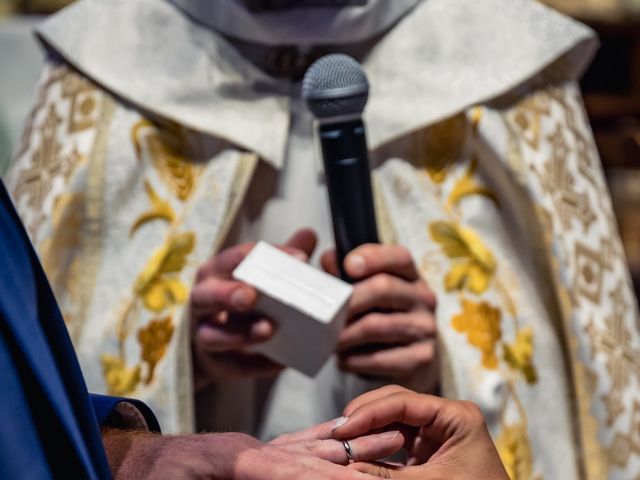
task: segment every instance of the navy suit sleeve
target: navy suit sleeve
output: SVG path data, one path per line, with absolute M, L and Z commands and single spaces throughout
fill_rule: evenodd
M 128 428 L 139 426 L 139 422 L 135 420 L 144 420 L 149 431 L 160 433 L 160 429 L 158 421 L 150 408 L 141 401 L 133 399 L 95 394 L 89 394 L 97 420 L 101 427 Z

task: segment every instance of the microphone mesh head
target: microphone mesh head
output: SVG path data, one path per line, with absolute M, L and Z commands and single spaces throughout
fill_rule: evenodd
M 302 86 L 302 95 L 307 101 L 310 110 L 319 120 L 350 115 L 358 115 L 362 113 L 368 99 L 369 86 L 366 75 L 357 61 L 345 54 L 331 54 L 321 58 L 312 64 L 304 75 Z

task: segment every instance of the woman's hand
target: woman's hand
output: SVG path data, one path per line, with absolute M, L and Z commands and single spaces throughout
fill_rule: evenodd
M 403 432 L 404 444 L 408 454 L 407 465 L 396 465 L 381 463 L 357 462 L 350 466 L 360 471 L 385 478 L 410 479 L 442 479 L 469 480 L 481 478 L 488 480 L 509 480 L 486 426 L 484 418 L 479 408 L 471 402 L 446 400 L 438 397 L 418 394 L 394 385 L 369 392 L 352 401 L 344 411 L 345 415 L 333 432 L 333 437 L 339 440 L 355 438 L 375 432 L 390 430 L 399 430 Z

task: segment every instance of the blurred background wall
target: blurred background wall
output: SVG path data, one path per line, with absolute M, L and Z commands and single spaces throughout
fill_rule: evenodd
M 640 294 L 640 0 L 542 0 L 548 5 L 589 25 L 600 34 L 602 46 L 582 82 L 582 86 L 588 112 L 610 187 L 623 240 L 636 286 L 636 292 Z M 29 107 L 34 86 L 43 59 L 38 44 L 31 36 L 32 26 L 43 17 L 72 2 L 72 0 L 0 0 L 0 175 L 6 170 L 19 136 Z

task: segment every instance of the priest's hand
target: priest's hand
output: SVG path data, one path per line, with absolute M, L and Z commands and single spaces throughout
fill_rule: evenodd
M 283 367 L 261 355 L 248 350 L 250 346 L 270 339 L 275 332 L 275 326 L 271 319 L 266 318 L 253 310 L 258 299 L 258 292 L 247 284 L 234 280 L 231 276 L 233 271 L 253 248 L 254 243 L 247 243 L 224 249 L 200 267 L 190 298 L 190 307 L 192 327 L 192 349 L 194 364 L 194 387 L 197 392 L 213 383 L 233 378 L 260 377 L 275 376 Z M 306 261 L 315 248 L 316 236 L 312 230 L 299 230 L 280 248 L 288 253 Z
M 296 480 L 300 479 L 313 480 L 330 479 L 359 480 L 372 479 L 369 475 L 345 468 L 349 461 L 343 443 L 331 438 L 334 421 L 300 432 L 283 436 L 269 443 L 263 443 L 248 435 L 237 433 L 222 433 L 176 436 L 165 436 L 143 432 L 111 430 L 103 431 L 103 441 L 112 473 L 116 480 L 133 479 L 151 479 L 155 480 L 192 479 Z M 403 437 L 399 432 L 393 431 L 362 436 L 350 442 L 351 449 L 357 461 L 371 461 L 393 454 L 403 447 Z
M 355 249 L 347 255 L 344 265 L 347 274 L 356 280 L 354 292 L 349 304 L 347 325 L 341 335 L 338 348 L 339 364 L 343 370 L 377 378 L 386 378 L 424 392 L 434 392 L 438 384 L 438 372 L 435 312 L 436 300 L 434 293 L 420 276 L 409 251 L 405 247 L 394 245 L 368 244 Z M 338 276 L 336 255 L 334 251 L 327 251 L 322 258 L 323 269 Z
M 348 405 L 344 412 L 345 416 L 334 431 L 334 439 L 348 439 L 389 429 L 402 431 L 408 456 L 406 465 L 379 463 L 357 462 L 349 466 L 357 470 L 385 478 L 402 479 L 441 479 L 472 480 L 480 478 L 488 480 L 509 480 L 487 429 L 483 415 L 477 406 L 469 402 L 447 400 L 429 395 L 421 395 L 397 386 L 388 386 L 367 393 L 357 398 Z

